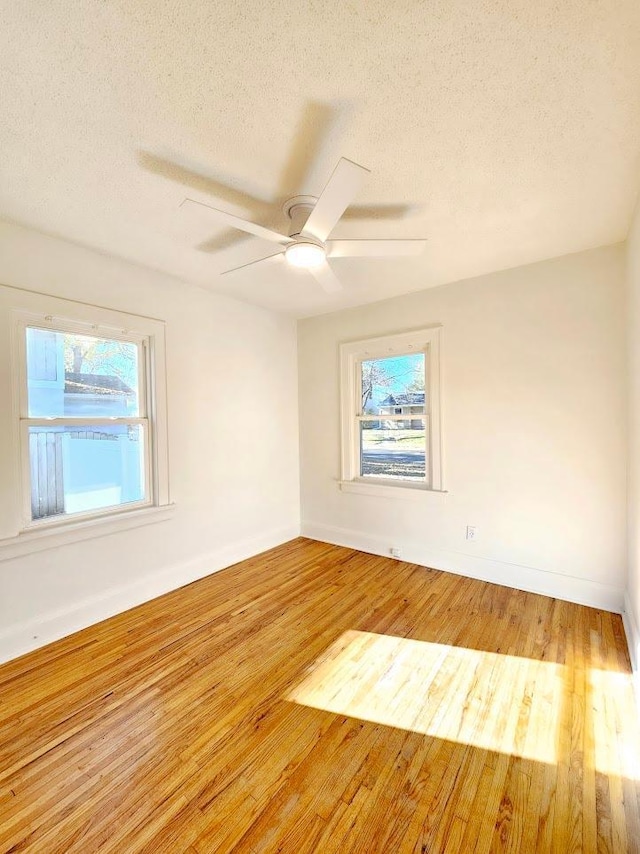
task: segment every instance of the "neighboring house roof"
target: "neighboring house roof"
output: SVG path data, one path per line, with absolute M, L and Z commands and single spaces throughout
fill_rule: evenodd
M 115 395 L 125 395 L 134 394 L 134 391 L 128 386 L 118 377 L 114 375 L 103 375 L 84 373 L 65 372 L 65 386 L 64 390 L 65 394 Z
M 412 392 L 403 394 L 389 395 L 379 403 L 381 407 L 391 406 L 414 405 L 424 405 L 425 401 L 425 392 Z

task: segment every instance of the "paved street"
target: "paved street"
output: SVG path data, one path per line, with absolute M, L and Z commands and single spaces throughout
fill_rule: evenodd
M 424 451 L 418 450 L 393 450 L 376 448 L 364 450 L 362 454 L 362 475 L 417 477 L 425 477 L 425 458 Z

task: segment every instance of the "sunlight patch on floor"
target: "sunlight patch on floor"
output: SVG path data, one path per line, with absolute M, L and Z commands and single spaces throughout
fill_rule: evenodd
M 352 630 L 346 632 L 315 662 L 302 682 L 286 696 L 288 700 L 315 708 L 440 738 L 549 763 L 557 762 L 556 746 L 565 667 L 559 664 L 447 645 Z
M 601 773 L 625 777 L 632 780 L 640 780 L 640 723 L 637 716 L 632 675 L 627 673 L 590 668 L 587 685 L 589 706 L 588 713 L 592 715 L 593 723 L 593 767 Z

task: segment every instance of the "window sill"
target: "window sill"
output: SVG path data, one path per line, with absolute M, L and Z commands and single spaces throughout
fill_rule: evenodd
M 175 505 L 168 504 L 110 514 L 102 517 L 66 522 L 46 528 L 34 529 L 22 532 L 15 536 L 0 540 L 0 562 L 81 541 L 109 535 L 131 529 L 165 521 L 172 517 Z
M 434 490 L 422 486 L 403 484 L 372 483 L 357 480 L 339 481 L 341 491 L 386 498 L 394 498 L 406 500 L 427 501 L 444 501 L 449 492 L 442 490 Z

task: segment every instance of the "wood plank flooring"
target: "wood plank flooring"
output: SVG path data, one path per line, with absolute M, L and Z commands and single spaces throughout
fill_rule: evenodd
M 387 854 L 535 852 L 640 852 L 640 747 L 628 657 L 619 616 L 307 540 L 298 539 L 0 667 L 0 852 L 75 852 L 292 853 Z

